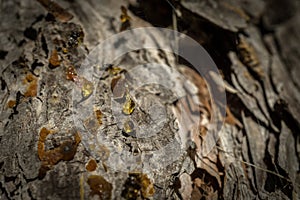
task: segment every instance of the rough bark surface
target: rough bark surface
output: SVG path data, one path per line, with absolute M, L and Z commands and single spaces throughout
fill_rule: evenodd
M 0 0 L 0 139 L 0 199 L 280 199 L 300 199 L 300 135 L 300 85 L 299 78 L 300 49 L 300 2 L 292 0 L 281 1 L 237 0 L 223 1 L 219 0 L 145 1 L 94 0 L 80 1 L 67 0 L 54 2 L 45 0 L 12 0 L 8 1 Z M 108 37 L 127 29 L 153 25 L 177 30 L 191 36 L 207 50 L 223 75 L 227 98 L 225 122 L 214 149 L 205 157 L 201 156 L 201 142 L 209 126 L 207 122 L 211 116 L 211 104 L 206 84 L 200 76 L 190 69 L 190 64 L 174 55 L 160 51 L 139 51 L 130 53 L 110 65 L 96 86 L 78 75 L 82 63 L 91 50 Z M 164 166 L 153 157 L 145 158 L 155 160 L 149 166 L 127 170 L 113 170 L 109 158 L 113 153 L 107 147 L 96 142 L 99 133 L 105 133 L 117 147 L 137 155 L 167 145 L 175 136 L 178 130 L 176 119 L 182 114 L 178 109 L 182 105 L 191 121 L 201 125 L 191 132 L 191 146 L 179 155 L 177 161 Z M 148 78 L 149 68 L 127 74 L 134 65 L 154 62 L 171 66 L 177 72 L 161 67 L 152 78 L 165 80 L 164 84 L 174 85 L 174 90 L 188 96 L 180 101 L 174 100 L 172 92 L 149 86 L 141 89 L 132 97 L 118 83 L 129 76 L 133 83 Z M 161 123 L 160 116 L 164 115 L 167 122 L 160 136 L 145 141 L 135 139 L 132 124 L 123 122 L 123 129 L 114 121 L 112 107 L 116 107 L 131 116 L 130 120 L 135 121 L 141 120 L 140 129 L 148 130 Z M 78 112 L 72 93 L 75 89 L 85 101 L 93 91 L 98 95 L 93 110 L 95 115 L 91 117 Z M 74 122 L 74 114 L 86 117 L 82 130 Z M 148 111 L 154 125 L 148 122 L 143 109 Z M 163 70 L 169 76 L 165 79 L 158 76 Z M 194 115 L 196 109 L 201 113 L 200 122 Z M 95 135 L 88 135 L 83 129 L 88 129 Z M 173 146 L 168 151 L 174 151 L 181 147 Z M 157 34 L 152 41 L 161 42 Z M 141 105 L 141 109 L 131 102 Z M 184 75 L 185 81 L 178 74 Z M 123 167 L 127 168 L 126 159 Z M 113 105 L 112 98 L 117 99 Z M 199 101 L 194 101 L 195 95 Z

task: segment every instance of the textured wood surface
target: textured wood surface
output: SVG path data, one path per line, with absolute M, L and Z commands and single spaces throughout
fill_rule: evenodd
M 193 0 L 171 1 L 152 0 L 148 1 L 122 1 L 96 0 L 78 1 L 68 0 L 52 2 L 45 0 L 14 0 L 8 1 L 0 0 L 0 110 L 0 199 L 157 199 L 300 199 L 300 185 L 299 163 L 300 157 L 300 91 L 299 73 L 300 51 L 298 47 L 300 43 L 300 5 L 298 1 L 286 0 L 284 4 L 278 0 L 257 1 L 220 0 L 198 1 Z M 175 106 L 184 105 L 190 121 L 197 120 L 193 115 L 195 110 L 200 111 L 203 124 L 191 133 L 193 144 L 173 163 L 158 171 L 114 171 L 107 160 L 110 153 L 105 147 L 97 144 L 91 146 L 73 121 L 74 109 L 71 89 L 86 86 L 82 94 L 89 94 L 88 82 L 84 82 L 76 72 L 90 51 L 102 41 L 124 29 L 151 26 L 152 25 L 174 29 L 189 35 L 203 46 L 212 57 L 224 78 L 227 100 L 226 110 L 227 116 L 216 145 L 208 155 L 201 157 L 201 152 L 197 151 L 206 132 L 205 120 L 210 118 L 211 105 L 205 82 L 189 68 L 190 64 L 180 59 L 178 65 L 176 56 L 158 51 L 142 51 L 130 53 L 126 58 L 121 58 L 117 64 L 125 68 L 133 63 L 155 62 L 172 66 L 191 82 L 186 86 L 182 79 L 175 83 L 176 74 L 170 72 L 165 84 L 174 83 L 176 90 L 182 90 L 187 94 L 187 98 L 176 102 L 170 94 L 165 99 L 149 94 L 144 102 L 146 108 L 151 107 L 150 100 L 156 105 Z M 110 77 L 105 78 L 99 84 L 97 94 L 100 110 L 95 109 L 96 120 L 85 123 L 96 131 L 110 122 L 108 95 L 114 79 L 118 81 L 127 75 L 121 73 Z M 163 140 L 176 132 L 176 125 L 171 123 L 174 116 L 180 116 L 180 112 L 172 116 L 168 110 L 169 129 L 165 131 L 166 137 L 155 138 L 158 142 L 143 143 L 144 150 L 149 147 L 158 148 L 165 144 Z M 120 146 L 134 153 L 135 140 L 128 139 Z M 111 138 L 116 136 L 118 126 L 108 126 L 107 130 L 112 132 Z M 159 35 L 153 38 L 154 42 L 162 42 Z M 194 96 L 200 99 L 197 105 L 193 100 Z M 121 6 L 127 7 L 127 13 L 122 12 Z M 153 163 L 153 169 L 163 163 Z M 102 122 L 102 114 L 107 116 Z M 136 119 L 141 116 L 132 116 Z M 142 74 L 148 72 L 138 71 Z

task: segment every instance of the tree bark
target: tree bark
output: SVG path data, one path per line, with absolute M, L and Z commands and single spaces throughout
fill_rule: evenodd
M 300 150 L 300 84 L 299 79 L 300 45 L 300 3 L 293 0 L 286 0 L 284 4 L 277 0 L 257 1 L 220 0 L 198 1 L 187 0 L 177 1 L 136 1 L 132 0 L 122 1 L 94 0 L 80 1 L 66 0 L 58 2 L 43 0 L 1 1 L 0 44 L 0 106 L 1 110 L 0 125 L 0 199 L 190 199 L 300 199 L 300 176 L 299 172 Z M 156 26 L 172 29 L 186 34 L 203 46 L 213 59 L 223 77 L 227 101 L 225 122 L 213 149 L 203 157 L 198 143 L 208 128 L 204 125 L 199 126 L 196 132 L 191 132 L 193 144 L 184 151 L 175 162 L 161 168 L 163 161 L 149 164 L 153 167 L 136 170 L 120 170 L 109 160 L 113 152 L 94 140 L 101 131 L 106 131 L 112 143 L 117 141 L 120 148 L 135 154 L 137 149 L 146 151 L 166 145 L 177 133 L 175 122 L 181 113 L 171 114 L 171 106 L 185 105 L 190 118 L 195 112 L 187 102 L 190 96 L 181 102 L 165 91 L 161 92 L 164 98 L 150 92 L 140 93 L 146 97 L 139 101 L 133 101 L 125 89 L 116 103 L 133 120 L 146 119 L 145 115 L 138 115 L 138 102 L 150 111 L 155 123 L 159 123 L 160 109 L 151 111 L 153 105 L 168 107 L 165 115 L 168 122 L 161 136 L 142 142 L 136 140 L 130 123 L 123 124 L 123 130 L 119 130 L 112 116 L 110 89 L 119 88 L 118 84 L 133 65 L 154 62 L 172 66 L 181 76 L 164 68 L 158 69 L 169 75 L 161 82 L 174 85 L 174 89 L 188 95 L 194 86 L 197 93 L 190 93 L 199 97 L 200 104 L 194 103 L 201 114 L 209 119 L 212 105 L 205 81 L 190 68 L 192 64 L 172 54 L 160 51 L 135 51 L 109 65 L 97 86 L 80 76 L 81 64 L 98 44 L 111 36 L 127 29 Z M 92 108 L 95 115 L 91 118 L 78 110 L 72 91 L 77 91 L 84 103 L 94 91 L 97 97 Z M 74 122 L 74 113 L 78 116 L 86 116 L 83 129 Z M 135 80 L 140 80 L 149 72 L 145 69 L 135 74 L 129 74 Z M 162 42 L 162 35 L 154 35 L 153 42 Z M 84 128 L 88 128 L 95 134 L 91 136 L 84 132 Z M 186 88 L 186 79 L 192 83 Z M 169 151 L 177 150 L 174 146 Z

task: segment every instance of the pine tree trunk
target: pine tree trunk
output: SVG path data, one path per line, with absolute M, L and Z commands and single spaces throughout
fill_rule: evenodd
M 45 0 L 8 0 L 0 3 L 1 8 L 0 35 L 0 106 L 1 110 L 0 123 L 0 199 L 122 199 L 227 199 L 300 199 L 300 176 L 299 172 L 300 150 L 300 84 L 299 79 L 300 45 L 300 3 L 295 0 L 287 0 L 283 3 L 278 0 L 259 1 L 255 0 L 238 1 L 204 0 L 194 1 L 190 0 L 112 1 L 107 0 L 99 1 L 95 0 L 79 1 L 67 0 L 56 2 Z M 225 122 L 214 147 L 210 153 L 204 156 L 191 144 L 176 162 L 166 166 L 161 171 L 114 170 L 108 158 L 113 154 L 104 146 L 87 140 L 95 136 L 87 136 L 74 121 L 74 108 L 78 114 L 72 91 L 77 89 L 85 102 L 94 91 L 97 96 L 98 107 L 93 107 L 96 120 L 87 118 L 83 124 L 96 132 L 104 127 L 107 132 L 113 132 L 117 126 L 108 123 L 115 120 L 104 111 L 110 107 L 107 102 L 109 87 L 117 87 L 114 81 L 118 82 L 124 74 L 121 68 L 132 63 L 143 63 L 153 61 L 173 66 L 188 77 L 192 85 L 198 87 L 198 96 L 204 105 L 202 109 L 209 113 L 211 107 L 203 81 L 189 68 L 190 64 L 174 55 L 159 51 L 136 51 L 106 69 L 107 77 L 103 77 L 97 88 L 80 76 L 80 65 L 93 49 L 108 37 L 132 28 L 156 26 L 177 30 L 189 36 L 203 46 L 215 62 L 224 79 L 227 101 Z M 149 143 L 158 149 L 165 144 L 164 138 L 172 139 L 176 127 L 173 123 L 165 131 L 164 135 Z M 123 112 L 134 117 L 134 104 L 126 92 L 120 101 L 123 106 Z M 150 101 L 157 105 L 166 105 L 170 102 L 177 104 L 168 93 L 163 93 L 167 99 L 162 100 L 150 95 L 144 100 L 146 107 Z M 127 139 L 120 147 L 136 153 L 134 140 Z M 120 138 L 133 138 L 130 123 L 120 133 Z M 168 72 L 170 76 L 163 81 L 175 80 L 175 73 Z M 154 42 L 163 42 L 159 35 L 153 38 Z M 199 139 L 203 133 L 200 126 L 200 132 L 193 136 Z M 167 113 L 167 119 L 172 122 L 174 116 Z M 180 90 L 181 80 L 173 87 Z M 157 167 L 164 161 L 150 164 Z M 136 77 L 142 76 L 147 71 L 141 71 Z M 154 112 L 154 116 L 159 115 L 159 110 Z M 138 149 L 147 149 L 146 145 Z

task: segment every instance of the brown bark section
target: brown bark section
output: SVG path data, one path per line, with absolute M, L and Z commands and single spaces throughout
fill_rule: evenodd
M 1 9 L 0 16 L 0 110 L 0 199 L 71 199 L 108 198 L 112 196 L 117 199 L 134 195 L 139 198 L 174 199 L 300 199 L 300 185 L 299 163 L 300 157 L 300 88 L 299 75 L 300 51 L 298 45 L 300 41 L 300 6 L 298 1 L 286 0 L 284 4 L 277 0 L 260 1 L 254 0 L 239 1 L 235 0 L 225 1 L 160 1 L 98 1 L 94 0 L 80 1 L 66 0 L 47 4 L 48 1 L 12 0 L 0 2 Z M 152 25 L 177 29 L 194 38 L 210 53 L 224 77 L 227 97 L 227 118 L 217 145 L 208 156 L 200 160 L 192 148 L 187 151 L 187 158 L 183 161 L 181 169 L 171 175 L 166 172 L 167 177 L 154 185 L 148 178 L 136 178 L 130 182 L 132 177 L 147 177 L 143 174 L 131 175 L 122 172 L 116 176 L 107 169 L 105 163 L 100 160 L 93 164 L 93 170 L 87 170 L 86 166 L 93 158 L 86 150 L 75 130 L 72 118 L 71 88 L 76 84 L 76 73 L 74 69 L 78 67 L 85 56 L 100 41 L 124 28 L 148 26 Z M 43 135 L 44 130 L 52 130 L 53 134 Z M 126 20 L 124 20 L 124 10 L 121 6 L 127 7 Z M 140 188 L 140 192 L 135 194 L 135 187 Z M 181 64 L 189 65 L 185 61 L 180 60 Z M 169 59 L 161 57 L 161 62 Z M 103 174 L 97 174 L 98 170 L 102 170 Z

